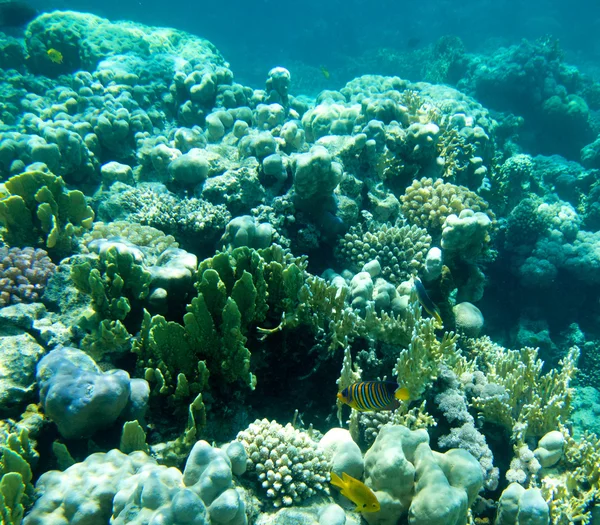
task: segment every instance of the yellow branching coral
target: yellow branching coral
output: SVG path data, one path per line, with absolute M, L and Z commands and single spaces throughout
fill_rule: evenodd
M 576 372 L 576 363 L 579 356 L 579 348 L 572 347 L 564 359 L 560 361 L 558 369 L 542 374 L 543 361 L 538 358 L 538 349 L 525 347 L 519 350 L 507 350 L 483 338 L 476 343 L 470 342 L 471 349 L 478 353 L 477 357 L 478 367 L 485 375 L 488 385 L 495 385 L 498 389 L 485 391 L 472 400 L 473 406 L 480 411 L 486 421 L 493 422 L 501 425 L 511 432 L 513 441 L 517 444 L 522 444 L 528 436 L 540 437 L 551 430 L 555 430 L 558 424 L 565 423 L 569 415 L 572 390 L 570 383 Z
M 438 161 L 442 167 L 442 177 L 447 178 L 454 177 L 468 169 L 470 164 L 470 160 L 475 156 L 475 150 L 474 146 L 466 141 L 456 128 L 448 126 L 440 126 L 441 132 L 437 144 Z
M 456 346 L 457 335 L 451 332 L 444 333 L 442 339 L 438 340 L 435 334 L 435 320 L 430 318 L 420 318 L 416 323 L 409 346 L 401 351 L 397 361 L 395 370 L 397 378 L 397 382 L 408 389 L 412 399 L 418 399 L 423 393 L 427 385 L 431 384 L 438 376 L 441 364 L 445 364 L 450 366 L 458 360 L 459 356 Z
M 561 430 L 565 438 L 564 455 L 560 465 L 560 469 L 551 471 L 541 479 L 541 488 L 544 498 L 548 502 L 552 525 L 590 524 L 592 519 L 591 509 L 600 496 L 600 438 L 594 434 L 584 433 L 579 440 L 574 439 L 565 427 L 561 426 Z

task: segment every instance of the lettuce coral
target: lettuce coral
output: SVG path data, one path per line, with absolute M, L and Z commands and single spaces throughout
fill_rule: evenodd
M 67 190 L 63 179 L 40 167 L 12 177 L 4 184 L 10 195 L 0 200 L 0 220 L 6 229 L 3 235 L 5 241 L 14 246 L 34 246 L 43 245 L 52 253 L 67 253 L 72 249 L 75 235 L 91 227 L 94 217 L 94 211 L 87 205 L 84 194 L 77 190 Z

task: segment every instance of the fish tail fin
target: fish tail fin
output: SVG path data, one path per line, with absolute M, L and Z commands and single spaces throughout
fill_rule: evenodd
M 346 488 L 346 484 L 335 472 L 331 471 L 330 475 L 331 475 L 330 483 L 333 485 L 342 489 Z
M 397 399 L 402 401 L 406 401 L 410 399 L 410 394 L 407 388 L 403 387 L 396 389 L 394 396 Z

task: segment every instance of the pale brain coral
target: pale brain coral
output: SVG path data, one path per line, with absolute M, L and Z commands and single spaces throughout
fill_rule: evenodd
M 363 225 L 353 226 L 350 230 L 340 241 L 337 255 L 339 260 L 349 265 L 350 270 L 359 271 L 365 263 L 377 259 L 382 269 L 382 277 L 393 283 L 399 283 L 420 271 L 423 267 L 431 242 L 431 238 L 425 229 L 417 226 L 402 226 L 385 224 L 381 226 L 371 224 L 368 228 Z
M 484 212 L 493 222 L 495 217 L 487 202 L 478 195 L 465 187 L 447 183 L 440 179 L 434 181 L 428 177 L 416 180 L 406 189 L 405 193 L 401 198 L 403 214 L 410 223 L 425 228 L 435 238 L 440 235 L 445 221 L 451 214 L 459 215 L 462 210 L 469 209 L 475 212 Z
M 274 507 L 290 506 L 318 493 L 328 493 L 329 473 L 331 466 L 323 450 L 319 449 L 316 443 L 308 433 L 296 429 L 290 424 L 283 426 L 274 421 L 264 420 L 257 420 L 246 429 L 238 434 L 237 439 L 243 444 L 248 456 L 247 470 L 255 475 L 262 488 L 266 491 L 267 497 L 271 499 Z
M 55 270 L 55 266 L 44 250 L 27 247 L 23 249 L 2 247 L 0 249 L 0 307 L 12 304 L 24 302 L 28 303 L 38 301 L 43 293 L 48 280 Z

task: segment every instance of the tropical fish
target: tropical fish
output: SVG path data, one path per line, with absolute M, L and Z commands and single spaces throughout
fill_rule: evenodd
M 24 1 L 16 0 L 0 1 L 0 26 L 7 27 L 17 27 L 22 26 L 28 23 L 36 17 L 38 13 L 37 10 Z
M 380 504 L 375 494 L 370 488 L 360 481 L 352 477 L 345 472 L 342 473 L 342 479 L 335 473 L 331 471 L 331 484 L 342 489 L 341 494 L 357 505 L 354 510 L 357 512 L 378 512 L 380 509 Z
M 323 65 L 321 65 L 320 68 L 321 72 L 324 77 L 324 78 L 328 80 L 330 77 L 330 73 L 328 69 Z
M 396 409 L 400 405 L 399 400 L 405 401 L 409 399 L 410 395 L 407 389 L 395 382 L 385 381 L 366 381 L 352 384 L 336 395 L 338 399 L 358 411 L 369 411 L 392 410 Z
M 419 302 L 427 313 L 431 316 L 441 325 L 443 324 L 439 308 L 430 298 L 426 291 L 424 286 L 421 281 L 418 277 L 414 277 L 413 280 L 414 284 L 414 288 L 416 292 Z
M 61 52 L 53 48 L 49 48 L 47 52 L 48 58 L 49 56 L 50 61 L 56 64 L 61 64 L 63 61 L 63 56 Z

